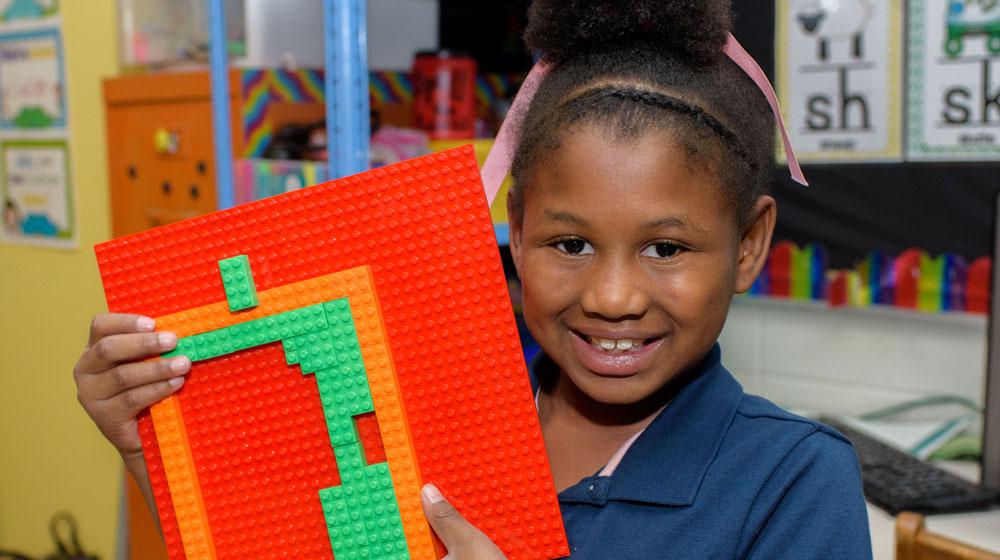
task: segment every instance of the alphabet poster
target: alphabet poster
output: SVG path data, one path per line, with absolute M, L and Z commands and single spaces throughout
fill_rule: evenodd
M 789 131 L 797 148 L 799 159 L 808 162 L 866 161 L 898 161 L 902 159 L 902 107 L 900 102 L 902 89 L 902 0 L 885 1 L 881 0 L 777 0 L 776 49 L 778 90 Z
M 909 128 L 908 157 L 915 160 L 1000 160 L 1000 0 L 910 0 L 909 31 Z

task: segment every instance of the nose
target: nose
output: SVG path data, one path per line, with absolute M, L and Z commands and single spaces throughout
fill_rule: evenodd
M 585 314 L 598 316 L 607 320 L 622 320 L 638 318 L 645 314 L 650 301 L 648 293 L 643 285 L 643 272 L 619 260 L 608 259 L 603 262 L 598 261 L 587 276 L 581 300 L 581 305 Z

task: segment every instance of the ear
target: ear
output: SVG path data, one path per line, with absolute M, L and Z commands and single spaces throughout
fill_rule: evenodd
M 517 218 L 510 197 L 508 194 L 507 200 L 509 229 L 509 245 L 513 262 L 515 267 L 518 279 L 522 279 L 522 258 L 523 254 L 522 247 L 522 228 L 523 216 Z
M 734 291 L 738 293 L 744 293 L 750 289 L 766 263 L 776 221 L 776 202 L 771 196 L 763 196 L 758 198 L 751 212 L 751 222 L 740 239 Z

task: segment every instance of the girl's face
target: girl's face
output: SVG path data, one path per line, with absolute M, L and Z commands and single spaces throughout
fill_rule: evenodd
M 722 329 L 733 294 L 748 290 L 764 262 L 774 222 L 776 205 L 769 196 L 757 201 L 749 230 L 741 235 L 732 206 L 721 194 L 717 174 L 674 142 L 658 133 L 627 141 L 613 141 L 599 128 L 586 126 L 567 136 L 558 150 L 535 166 L 525 193 L 523 223 L 513 224 L 511 248 L 523 285 L 524 318 L 540 346 L 560 366 L 564 376 L 593 400 L 609 404 L 629 404 L 641 401 L 696 364 L 713 345 Z

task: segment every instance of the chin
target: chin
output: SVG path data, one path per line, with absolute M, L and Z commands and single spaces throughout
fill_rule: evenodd
M 583 369 L 578 366 L 571 372 L 565 374 L 570 382 L 589 398 L 598 403 L 612 405 L 630 405 L 641 401 L 647 398 L 658 390 L 660 386 L 654 383 L 650 383 L 647 372 L 642 372 L 626 377 L 614 377 L 600 375 Z

